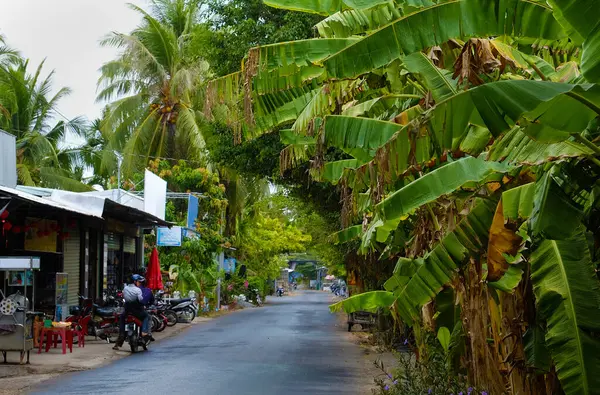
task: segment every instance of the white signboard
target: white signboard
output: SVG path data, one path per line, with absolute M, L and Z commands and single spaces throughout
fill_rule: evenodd
M 165 219 L 166 196 L 167 186 L 167 182 L 146 169 L 144 179 L 144 211 L 157 217 L 163 220 Z
M 157 230 L 157 246 L 181 246 L 182 240 L 182 227 L 174 227 L 170 228 L 164 227 L 159 227 Z

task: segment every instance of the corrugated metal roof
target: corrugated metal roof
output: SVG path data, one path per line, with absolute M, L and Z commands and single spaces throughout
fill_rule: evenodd
M 78 207 L 74 207 L 46 198 L 36 196 L 32 194 L 15 189 L 2 186 L 0 186 L 0 193 L 6 194 L 22 200 L 58 209 L 69 212 L 93 217 L 103 219 L 102 216 L 96 214 L 92 212 L 82 209 Z

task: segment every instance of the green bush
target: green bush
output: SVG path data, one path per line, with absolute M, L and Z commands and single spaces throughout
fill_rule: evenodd
M 487 395 L 486 391 L 476 388 L 468 383 L 467 378 L 462 372 L 456 372 L 448 361 L 447 354 L 433 335 L 426 335 L 425 351 L 418 359 L 413 351 L 397 353 L 398 367 L 391 373 L 387 371 L 381 362 L 374 362 L 383 373 L 383 378 L 375 378 L 377 388 L 372 391 L 374 395 L 421 395 L 425 394 L 440 395 Z M 409 340 L 405 340 L 405 345 L 410 346 Z

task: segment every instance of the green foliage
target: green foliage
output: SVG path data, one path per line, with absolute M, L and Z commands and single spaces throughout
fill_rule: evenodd
M 476 395 L 483 393 L 473 385 L 469 385 L 466 375 L 462 372 L 457 373 L 449 363 L 447 353 L 433 333 L 426 333 L 425 338 L 425 344 L 424 351 L 417 359 L 413 351 L 397 353 L 397 368 L 388 372 L 381 362 L 375 362 L 376 366 L 384 372 L 384 378 L 375 378 L 377 389 L 373 390 L 374 395 L 410 395 L 433 394 L 437 395 L 456 394 L 463 394 Z M 447 328 L 441 328 L 440 332 L 444 333 L 443 337 L 445 344 L 449 344 L 450 333 Z
M 281 258 L 281 254 L 303 251 L 311 240 L 310 235 L 305 234 L 293 225 L 287 224 L 280 219 L 267 216 L 263 214 L 253 218 L 251 222 L 248 220 L 244 223 L 236 244 L 237 252 L 240 261 L 244 262 L 253 273 L 265 279 L 273 279 L 278 277 L 280 268 L 287 265 L 286 260 Z
M 212 16 L 209 23 L 195 27 L 192 36 L 192 47 L 195 52 L 202 54 L 204 59 L 210 63 L 213 70 L 219 76 L 227 75 L 238 70 L 243 59 L 250 48 L 255 46 L 301 39 L 312 37 L 312 28 L 321 18 L 302 13 L 279 10 L 267 6 L 260 0 L 236 0 L 232 1 L 215 1 L 209 7 L 209 12 Z
M 557 374 L 566 393 L 579 394 L 594 394 L 600 384 L 600 378 L 595 372 L 595 367 L 600 364 L 600 340 L 591 333 L 600 331 L 600 324 L 597 319 L 600 308 L 600 285 L 594 274 L 594 270 L 584 234 L 580 227 L 566 240 L 544 240 L 531 255 L 532 279 L 538 309 L 547 322 L 546 343 L 556 365 Z
M 202 159 L 204 146 L 203 123 L 197 116 L 199 100 L 196 94 L 203 80 L 208 74 L 208 64 L 198 59 L 198 54 L 189 43 L 194 26 L 198 23 L 199 6 L 197 2 L 163 1 L 155 2 L 152 14 L 136 6 L 130 5 L 142 18 L 142 24 L 130 33 L 113 32 L 102 41 L 102 45 L 114 47 L 120 51 L 118 57 L 102 66 L 97 100 L 109 103 L 100 126 L 109 143 L 105 150 L 115 150 L 123 153 L 123 173 L 128 176 L 143 168 L 152 156 L 197 160 Z
M 395 301 L 396 297 L 393 293 L 385 291 L 371 291 L 352 296 L 329 306 L 331 312 L 336 312 L 343 311 L 348 314 L 359 311 L 366 311 L 374 313 L 381 309 L 389 309 Z
M 15 136 L 17 145 L 17 171 L 19 183 L 23 185 L 65 189 L 75 191 L 89 191 L 91 188 L 81 182 L 83 159 L 78 148 L 65 148 L 70 135 L 83 136 L 86 127 L 84 119 L 79 117 L 66 121 L 55 119 L 58 103 L 70 94 L 71 89 L 64 87 L 53 93 L 52 81 L 54 70 L 46 76 L 42 75 L 43 62 L 31 73 L 28 60 L 20 59 L 15 52 L 3 46 L 3 41 L 0 37 L 0 128 Z M 79 172 L 79 177 L 74 176 Z

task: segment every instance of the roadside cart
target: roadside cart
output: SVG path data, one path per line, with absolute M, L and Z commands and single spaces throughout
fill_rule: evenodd
M 33 323 L 35 315 L 31 310 L 34 306 L 35 296 L 35 277 L 32 271 L 40 269 L 40 257 L 0 257 L 0 276 L 3 280 L 3 284 L 0 290 L 0 348 L 6 364 L 7 352 L 11 351 L 20 352 L 20 363 L 22 364 L 26 354 L 28 364 L 30 350 L 34 348 L 33 333 Z M 19 291 L 7 296 L 7 289 L 8 285 L 23 287 L 23 294 Z M 27 297 L 29 288 L 31 290 L 32 300 L 30 304 Z
M 352 327 L 356 324 L 360 324 L 362 328 L 367 328 L 375 326 L 376 322 L 377 315 L 378 314 L 364 311 L 358 311 L 348 314 L 347 325 L 348 323 L 348 332 L 352 332 Z

